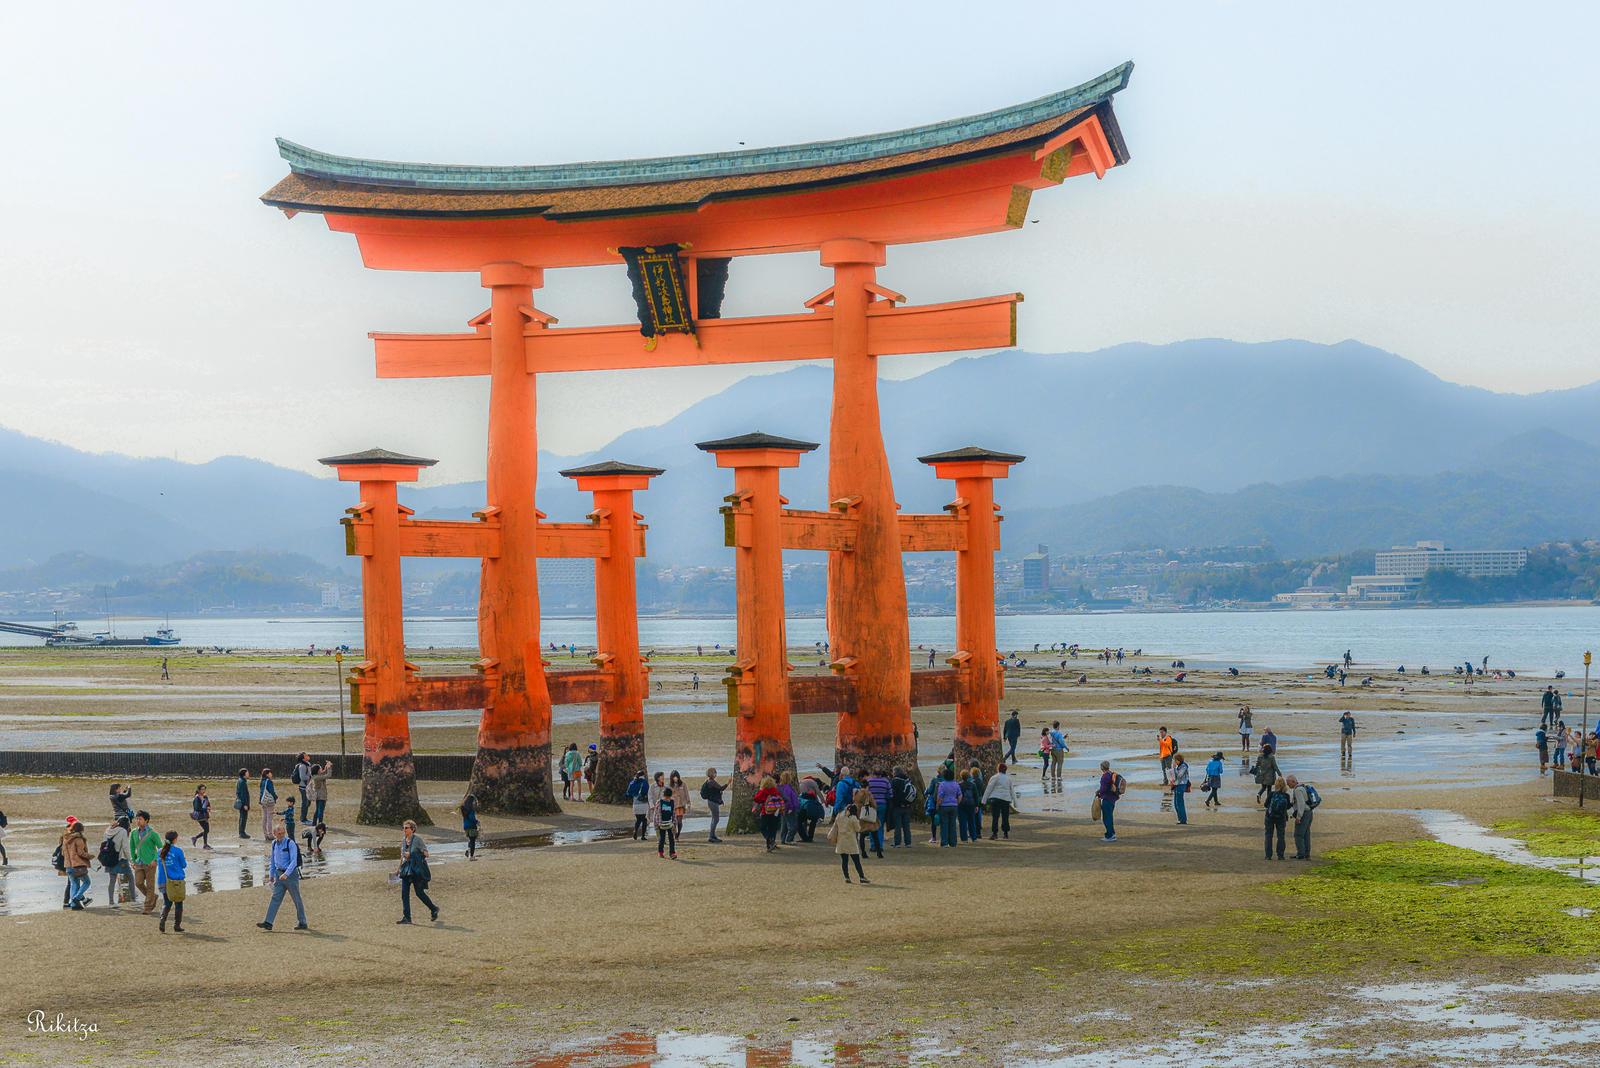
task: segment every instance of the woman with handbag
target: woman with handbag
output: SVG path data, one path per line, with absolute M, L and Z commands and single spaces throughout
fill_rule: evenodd
M 860 857 L 864 857 L 873 851 L 881 860 L 884 856 L 882 850 L 883 846 L 881 824 L 875 797 L 867 787 L 862 787 L 855 792 L 852 801 L 857 814 L 858 831 L 857 836 Z
M 263 839 L 270 842 L 272 835 L 275 807 L 278 797 L 271 769 L 264 767 L 261 772 L 258 790 L 258 800 L 262 813 L 262 833 Z
M 397 871 L 402 887 L 403 916 L 396 924 L 412 924 L 410 894 L 415 892 L 419 902 L 430 910 L 432 920 L 437 921 L 440 911 L 425 891 L 431 879 L 431 872 L 427 863 L 427 849 L 422 839 L 416 835 L 417 824 L 408 818 L 403 825 L 403 838 L 401 846 L 401 862 Z
M 834 844 L 835 853 L 839 856 L 846 883 L 850 882 L 850 862 L 854 862 L 857 875 L 861 884 L 868 884 L 869 880 L 864 875 L 861 863 L 861 854 L 858 844 L 861 831 L 861 826 L 858 816 L 859 811 L 856 805 L 850 804 L 836 817 L 827 835 L 829 841 Z
M 1190 777 L 1189 766 L 1181 753 L 1174 751 L 1172 755 L 1171 778 L 1174 809 L 1178 817 L 1177 822 L 1181 825 L 1187 824 L 1186 807 L 1186 795 L 1190 787 Z
M 174 931 L 182 933 L 183 909 L 186 892 L 186 858 L 181 848 L 177 846 L 178 832 L 170 829 L 165 836 L 165 843 L 157 854 L 157 883 L 165 901 L 158 925 L 160 931 L 165 934 L 167 917 L 175 911 Z
M 192 803 L 190 818 L 198 823 L 200 831 L 190 839 L 192 847 L 197 841 L 202 842 L 204 850 L 211 850 L 209 843 L 209 836 L 211 812 L 211 803 L 207 795 L 207 787 L 202 784 L 197 787 Z

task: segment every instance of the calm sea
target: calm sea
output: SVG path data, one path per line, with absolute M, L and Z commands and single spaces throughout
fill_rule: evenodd
M 1357 661 L 1370 667 L 1445 670 L 1467 659 L 1540 677 L 1563 669 L 1569 677 L 1582 677 L 1582 652 L 1600 645 L 1600 606 L 1166 613 L 1126 613 L 1004 616 L 996 619 L 1000 649 L 1031 656 L 1035 642 L 1043 650 L 1037 662 L 1049 660 L 1051 643 L 1079 643 L 1085 650 L 1109 646 L 1204 665 L 1306 668 L 1331 662 L 1349 649 Z M 300 649 L 362 644 L 360 618 L 321 617 L 269 619 L 195 618 L 170 621 L 183 645 L 243 649 Z M 641 641 L 646 650 L 726 646 L 734 640 L 734 620 L 672 617 L 640 620 Z M 421 617 L 406 620 L 407 642 L 412 649 L 476 647 L 476 622 L 469 617 Z M 948 651 L 954 646 L 954 617 L 915 617 L 910 622 L 911 643 Z M 592 646 L 596 637 L 592 619 L 545 618 L 543 629 L 546 642 Z M 824 641 L 825 623 L 816 617 L 788 621 L 788 637 L 792 646 Z M 151 632 L 159 623 L 119 619 L 116 633 L 131 636 Z M 36 639 L 0 633 L 0 644 L 39 645 Z M 100 629 L 103 624 L 83 620 L 84 631 Z

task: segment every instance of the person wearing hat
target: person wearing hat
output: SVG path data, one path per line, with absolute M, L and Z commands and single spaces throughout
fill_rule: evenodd
M 583 763 L 583 775 L 592 795 L 596 778 L 598 761 L 598 752 L 596 744 L 590 744 Z
M 130 901 L 135 899 L 133 875 L 130 863 L 130 820 L 124 816 L 118 816 L 105 832 L 104 841 L 109 842 L 117 857 L 117 861 L 109 867 L 105 866 L 102 857 L 102 865 L 108 876 L 108 904 L 114 908 L 118 903 L 117 885 L 119 876 L 125 877 Z
M 90 856 L 82 825 L 76 817 L 68 816 L 66 823 L 66 831 L 61 835 L 59 844 L 62 860 L 62 869 L 68 878 L 68 908 L 81 911 L 90 902 L 88 897 Z

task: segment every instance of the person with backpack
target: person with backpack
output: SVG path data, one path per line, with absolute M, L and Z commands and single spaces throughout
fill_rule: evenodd
M 134 891 L 132 871 L 128 861 L 131 853 L 129 821 L 119 816 L 107 829 L 97 852 L 97 861 L 108 876 L 108 905 L 115 908 L 118 904 L 117 886 L 120 875 L 126 878 L 129 900 L 134 900 Z
M 832 807 L 832 812 L 835 818 L 851 803 L 855 793 L 862 785 L 851 776 L 851 769 L 847 766 L 841 766 L 831 785 L 833 794 Z
M 770 853 L 779 850 L 776 840 L 785 802 L 774 778 L 768 774 L 761 781 L 760 786 L 753 799 L 752 812 L 758 815 L 760 830 L 766 842 L 766 852 Z
M 1546 773 L 1549 765 L 1549 751 L 1548 736 L 1543 726 L 1537 728 L 1534 738 L 1539 758 L 1541 776 Z
M 667 784 L 672 791 L 674 800 L 673 811 L 673 830 L 676 837 L 681 839 L 683 822 L 690 809 L 690 798 L 686 783 L 678 771 L 673 770 L 668 777 Z M 581 801 L 581 785 L 579 789 Z
M 852 800 L 852 804 L 857 814 L 857 839 L 860 856 L 864 858 L 871 852 L 875 852 L 879 859 L 883 859 L 881 822 L 873 794 L 868 788 L 863 786 L 857 790 Z
M 1066 735 L 1060 728 L 1060 721 L 1053 721 L 1049 731 L 1051 775 L 1052 779 L 1057 782 L 1061 780 L 1065 755 L 1069 751 Z
M 468 791 L 457 808 L 462 818 L 463 831 L 467 840 L 466 856 L 469 861 L 475 861 L 477 842 L 480 830 L 480 826 L 477 812 L 475 795 Z
M 131 787 L 125 787 L 120 783 L 114 783 L 108 788 L 113 820 L 127 815 L 131 823 L 133 816 L 131 808 Z
M 1117 841 L 1114 820 L 1114 809 L 1119 799 L 1125 794 L 1126 782 L 1122 775 L 1112 772 L 1109 761 L 1102 761 L 1100 767 L 1102 772 L 1099 785 L 1095 796 L 1100 804 L 1100 814 L 1105 834 L 1100 841 L 1108 843 Z
M 1312 784 L 1299 782 L 1296 776 L 1290 774 L 1286 781 L 1290 794 L 1291 813 L 1294 820 L 1294 829 L 1293 833 L 1296 850 L 1293 860 L 1311 860 L 1310 838 L 1314 809 L 1320 805 L 1320 797 Z
M 236 795 L 233 806 L 238 812 L 238 836 L 241 840 L 250 838 L 246 830 L 248 816 L 250 807 L 250 793 L 247 768 L 240 768 L 236 782 Z
M 273 774 L 270 768 L 264 767 L 261 772 L 258 789 L 258 803 L 262 813 L 262 836 L 264 840 L 271 840 L 272 830 L 275 807 L 278 799 Z
M 282 825 L 275 829 L 273 844 L 270 851 L 267 878 L 272 887 L 272 894 L 264 920 L 257 923 L 257 927 L 270 932 L 285 893 L 292 897 L 297 916 L 296 930 L 308 930 L 308 925 L 299 886 L 302 859 L 299 846 Z
M 1285 836 L 1287 820 L 1291 811 L 1292 801 L 1284 779 L 1279 775 L 1270 783 L 1264 806 L 1265 858 L 1269 861 L 1273 859 L 1273 839 L 1276 834 L 1276 858 L 1281 861 L 1285 858 Z
M 311 763 L 308 753 L 302 752 L 291 774 L 291 781 L 298 789 L 300 797 L 300 814 L 299 819 L 301 823 L 308 823 L 310 808 L 309 786 L 311 774 Z
M 1020 739 L 1021 729 L 1020 717 L 1018 710 L 1012 710 L 1010 716 L 1004 721 L 1002 729 L 1002 738 L 1007 748 L 1006 757 L 1007 762 L 1014 764 L 1016 760 L 1016 747 Z
M 721 811 L 726 786 L 716 779 L 716 768 L 707 768 L 705 779 L 700 790 L 700 794 L 707 807 L 710 818 L 710 827 L 707 842 L 712 843 L 721 843 L 722 839 L 718 838 L 717 831 L 721 818 Z
M 399 877 L 402 888 L 403 917 L 396 924 L 412 924 L 410 901 L 411 893 L 415 893 L 419 902 L 430 910 L 431 920 L 437 921 L 440 911 L 426 892 L 431 878 L 431 871 L 427 863 L 428 852 L 424 841 L 416 834 L 417 828 L 415 821 L 409 819 L 403 822 L 403 836 L 401 846 L 401 861 L 396 873 Z
M 1181 753 L 1175 750 L 1172 754 L 1171 787 L 1173 798 L 1173 806 L 1179 825 L 1187 825 L 1186 802 L 1186 795 L 1190 787 L 1190 773 L 1188 764 Z
M 90 855 L 82 825 L 76 817 L 68 816 L 66 823 L 66 829 L 60 837 L 58 847 L 60 858 L 58 870 L 68 877 L 68 898 L 67 907 L 81 912 L 90 900 L 88 896 Z
M 826 809 L 822 801 L 822 784 L 816 779 L 808 775 L 802 782 L 800 790 L 800 805 L 798 827 L 799 841 L 813 843 L 817 824 L 826 816 Z
M 911 815 L 918 798 L 919 792 L 914 781 L 907 776 L 899 765 L 891 769 L 889 793 L 886 816 L 892 835 L 891 847 L 912 846 L 910 825 Z
M 631 801 L 635 821 L 632 834 L 633 840 L 644 841 L 649 821 L 649 799 L 652 792 L 651 785 L 644 770 L 639 770 L 624 792 Z
M 1008 765 L 1000 762 L 994 775 L 989 778 L 981 798 L 982 802 L 988 806 L 991 816 L 991 828 L 990 839 L 994 840 L 1001 834 L 1009 841 L 1010 815 L 1017 805 L 1015 787 L 1007 771 Z M 981 834 L 981 817 L 979 828 Z
M 1257 803 L 1261 803 L 1264 795 L 1268 793 L 1279 776 L 1279 769 L 1273 748 L 1269 743 L 1263 741 L 1257 762 L 1251 770 L 1258 785 Z
M 1222 751 L 1216 751 L 1206 766 L 1206 778 L 1204 787 L 1207 792 L 1205 807 L 1209 809 L 1214 805 L 1220 808 L 1219 792 L 1224 768 Z
M 157 895 L 156 864 L 162 837 L 150 827 L 150 818 L 147 811 L 141 810 L 135 816 L 135 824 L 129 836 L 129 860 L 132 866 L 133 880 L 136 893 L 144 896 L 143 911 L 145 915 L 154 915 Z
M 165 836 L 165 842 L 157 854 L 157 884 L 163 895 L 164 903 L 158 926 L 160 932 L 165 933 L 168 916 L 175 913 L 174 931 L 182 934 L 183 906 L 186 896 L 186 859 L 182 849 L 175 844 L 179 836 L 177 830 L 169 830 Z
M 196 789 L 192 802 L 190 818 L 197 823 L 200 829 L 191 839 L 192 846 L 198 841 L 203 841 L 203 848 L 208 851 L 212 848 L 209 844 L 209 836 L 211 812 L 211 803 L 207 795 L 207 787 L 201 783 Z

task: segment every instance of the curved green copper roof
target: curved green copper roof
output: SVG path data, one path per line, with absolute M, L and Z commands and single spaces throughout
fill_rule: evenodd
M 345 157 L 322 152 L 278 138 L 279 152 L 297 174 L 363 184 L 461 190 L 544 190 L 638 184 L 754 174 L 867 161 L 928 148 L 940 147 L 1017 128 L 1105 102 L 1126 86 L 1133 67 L 1131 60 L 1080 86 L 1025 103 L 973 116 L 886 133 L 796 145 L 694 155 L 553 165 L 491 166 L 403 163 Z

